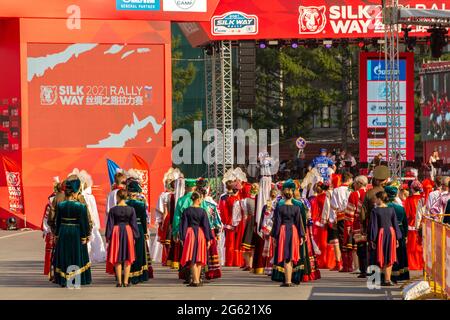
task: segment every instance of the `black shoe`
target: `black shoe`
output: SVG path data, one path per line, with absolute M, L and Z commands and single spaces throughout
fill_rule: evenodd
M 279 286 L 282 287 L 290 287 L 293 285 L 291 283 L 287 284 L 289 283 L 283 283 Z
M 190 284 L 190 281 L 188 280 L 186 280 L 182 283 L 185 284 Z
M 125 284 L 125 283 L 121 286 L 125 287 L 129 287 L 132 285 L 129 283 Z
M 117 282 L 116 287 L 122 287 L 122 284 L 118 283 Z
M 367 278 L 367 274 L 365 273 L 361 273 L 361 274 L 356 277 L 358 278 Z
M 383 286 L 394 286 L 394 284 L 390 281 L 386 282 L 384 282 L 380 285 Z

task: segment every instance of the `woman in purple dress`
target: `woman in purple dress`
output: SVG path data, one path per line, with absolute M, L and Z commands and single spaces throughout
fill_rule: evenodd
M 393 285 L 391 281 L 392 265 L 397 261 L 396 249 L 398 246 L 398 240 L 400 240 L 402 236 L 397 220 L 396 214 L 394 208 L 388 207 L 389 197 L 385 191 L 376 192 L 376 199 L 377 206 L 371 213 L 370 219 L 368 239 L 376 255 L 376 261 L 379 267 L 383 269 L 385 277 L 382 285 L 387 286 L 391 286 Z
M 126 204 L 127 195 L 127 191 L 123 190 L 119 190 L 117 193 L 118 204 L 109 210 L 105 237 L 108 243 L 107 264 L 107 272 L 113 274 L 115 273 L 117 278 L 117 283 L 116 287 L 129 287 L 129 282 L 130 268 L 136 257 L 134 244 L 134 240 L 140 237 L 135 210 Z M 122 283 L 122 266 L 123 264 L 124 274 L 123 285 Z

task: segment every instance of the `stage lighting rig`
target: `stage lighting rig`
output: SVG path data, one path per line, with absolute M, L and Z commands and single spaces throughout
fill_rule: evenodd
M 448 31 L 446 28 L 440 27 L 433 27 L 427 30 L 430 34 L 430 45 L 431 53 L 433 58 L 440 58 L 442 54 L 443 50 L 443 49 L 448 43 L 446 35 L 447 36 Z

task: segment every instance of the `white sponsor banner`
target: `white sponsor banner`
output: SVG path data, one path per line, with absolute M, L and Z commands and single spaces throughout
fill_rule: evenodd
M 376 156 L 381 153 L 383 156 L 382 160 L 385 160 L 386 158 L 386 149 L 367 149 L 368 162 L 371 162 L 375 156 Z
M 367 146 L 368 148 L 381 149 L 386 149 L 387 142 L 386 139 L 368 139 L 367 142 Z
M 399 140 L 400 144 L 400 148 L 402 149 L 406 149 L 406 139 L 401 139 Z M 393 145 L 393 141 L 391 140 L 389 140 L 389 147 L 390 149 Z
M 386 113 L 386 102 L 368 102 L 367 105 L 367 111 L 369 115 L 385 115 Z M 406 102 L 400 102 L 398 106 L 396 108 L 399 114 L 406 114 Z
M 163 11 L 188 12 L 207 12 L 207 0 L 163 0 Z
M 367 101 L 378 101 L 382 102 L 386 101 L 386 97 L 390 97 L 390 92 L 389 87 L 387 87 L 385 81 L 367 81 Z M 406 101 L 406 81 L 399 81 L 399 87 L 400 101 Z
M 384 128 L 388 127 L 388 123 L 387 118 L 385 115 L 379 115 L 377 116 L 368 116 L 368 127 L 380 128 Z M 403 115 L 399 117 L 399 121 L 394 125 L 401 127 L 406 127 L 406 117 L 407 116 Z

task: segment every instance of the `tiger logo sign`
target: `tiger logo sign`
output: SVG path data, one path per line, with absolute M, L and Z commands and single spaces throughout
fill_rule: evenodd
M 313 6 L 306 7 L 301 5 L 299 8 L 299 34 L 317 34 L 323 31 L 325 27 L 326 22 L 326 18 L 325 14 L 326 8 L 325 6 L 321 6 L 317 7 Z
M 40 88 L 40 97 L 41 105 L 53 105 L 56 103 L 57 99 L 57 86 L 50 86 L 42 85 Z

